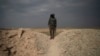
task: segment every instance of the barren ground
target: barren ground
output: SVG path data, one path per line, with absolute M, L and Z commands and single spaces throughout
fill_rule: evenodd
M 24 28 L 21 28 L 17 29 L 1 29 L 0 32 L 0 56 L 100 56 L 100 29 L 58 29 L 55 37 L 53 40 L 50 40 L 49 31 L 49 29 L 36 29 L 26 28 L 28 29 Z

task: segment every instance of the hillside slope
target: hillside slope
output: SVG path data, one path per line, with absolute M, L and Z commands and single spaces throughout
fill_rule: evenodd
M 64 29 L 57 35 L 56 35 L 55 39 L 51 40 L 49 38 L 51 37 L 46 34 L 42 33 L 41 32 L 30 29 L 13 29 L 11 30 L 0 30 L 0 56 L 100 56 L 100 29 Z M 48 34 L 48 31 L 47 32 Z

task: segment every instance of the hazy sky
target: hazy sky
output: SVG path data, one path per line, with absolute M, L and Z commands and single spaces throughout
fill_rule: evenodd
M 0 27 L 47 27 L 48 25 L 48 20 L 51 13 L 55 13 L 58 23 L 58 27 L 100 27 L 100 0 L 0 0 Z

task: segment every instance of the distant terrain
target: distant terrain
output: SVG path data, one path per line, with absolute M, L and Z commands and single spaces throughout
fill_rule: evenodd
M 27 28 L 19 28 L 17 29 L 0 29 L 0 56 L 100 56 L 100 29 L 77 29 L 71 28 L 73 29 L 67 28 L 69 29 L 65 28 L 57 29 L 57 32 L 55 38 L 52 40 L 50 40 L 49 31 L 49 29 L 45 28 L 40 29 L 38 28 L 39 29 Z

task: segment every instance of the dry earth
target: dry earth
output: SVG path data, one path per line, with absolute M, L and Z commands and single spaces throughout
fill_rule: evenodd
M 48 29 L 25 29 L 21 28 L 19 29 L 1 29 L 0 32 L 0 56 L 100 56 L 100 29 L 58 29 L 57 32 L 55 39 L 51 40 L 48 38 L 50 38 L 49 34 Z

